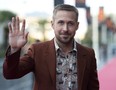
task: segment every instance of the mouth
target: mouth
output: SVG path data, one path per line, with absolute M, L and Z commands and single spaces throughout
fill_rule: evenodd
M 69 34 L 63 34 L 60 36 L 69 36 Z

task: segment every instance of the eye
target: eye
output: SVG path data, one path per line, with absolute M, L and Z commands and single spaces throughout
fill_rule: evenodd
M 73 26 L 74 24 L 74 22 L 69 22 L 68 24 L 69 26 Z
M 59 21 L 58 24 L 63 25 L 65 23 L 63 21 Z

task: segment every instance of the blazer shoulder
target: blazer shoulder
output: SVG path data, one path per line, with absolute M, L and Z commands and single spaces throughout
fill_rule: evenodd
M 77 43 L 77 50 L 83 51 L 87 53 L 90 53 L 94 52 L 94 49 L 90 47 L 85 46 L 81 44 Z
M 41 42 L 34 43 L 30 46 L 33 46 L 33 48 L 38 49 L 36 48 L 44 49 L 50 46 L 51 48 L 53 44 L 54 46 L 53 41 L 53 40 L 49 41 Z

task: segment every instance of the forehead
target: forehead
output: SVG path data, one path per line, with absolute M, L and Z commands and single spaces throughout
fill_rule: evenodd
M 55 15 L 55 19 L 63 19 L 76 20 L 77 18 L 76 13 L 73 11 L 67 11 L 62 10 L 58 11 Z

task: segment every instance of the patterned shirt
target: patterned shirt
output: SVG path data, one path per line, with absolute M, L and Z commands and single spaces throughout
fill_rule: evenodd
M 77 90 L 77 61 L 76 63 L 77 59 L 77 54 L 76 41 L 74 41 L 73 49 L 69 52 L 68 53 L 66 56 L 58 45 L 54 39 L 55 42 L 56 54 L 57 59 L 56 64 L 56 74 L 57 72 L 56 77 L 56 89 L 59 90 Z

